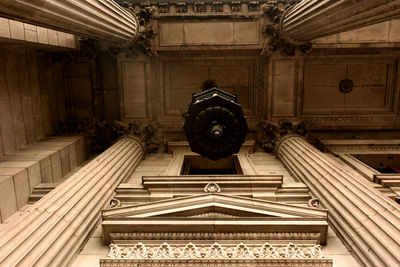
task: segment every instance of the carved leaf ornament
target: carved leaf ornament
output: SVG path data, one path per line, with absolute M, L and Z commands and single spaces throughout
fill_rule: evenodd
M 270 259 L 274 258 L 289 259 L 321 259 L 325 258 L 322 253 L 321 246 L 319 245 L 300 247 L 292 243 L 282 247 L 282 245 L 273 246 L 267 242 L 260 247 L 256 247 L 252 250 L 245 244 L 241 242 L 234 247 L 223 245 L 217 242 L 213 243 L 212 245 L 206 246 L 202 244 L 196 245 L 190 242 L 184 246 L 180 245 L 171 245 L 165 242 L 160 245 L 153 248 L 150 246 L 146 247 L 143 243 L 140 242 L 133 246 L 111 244 L 108 258 L 115 259 Z M 201 245 L 202 249 L 198 249 Z

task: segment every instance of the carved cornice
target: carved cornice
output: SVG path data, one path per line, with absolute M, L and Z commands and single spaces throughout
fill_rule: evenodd
M 293 232 L 289 233 L 279 232 L 269 233 L 265 232 L 243 233 L 239 232 L 231 233 L 201 232 L 203 233 L 191 232 L 143 232 L 139 233 L 134 232 L 130 233 L 110 233 L 111 239 L 115 241 L 118 240 L 290 240 L 292 241 L 319 240 L 321 235 L 320 233 L 307 233 Z
M 264 4 L 260 5 L 264 15 L 265 21 L 265 27 L 263 32 L 266 38 L 263 47 L 262 53 L 267 55 L 271 54 L 276 51 L 280 51 L 287 55 L 294 55 L 296 50 L 298 50 L 304 53 L 308 53 L 311 48 L 311 42 L 296 42 L 289 39 L 286 35 L 283 30 L 282 25 L 285 15 L 289 9 L 301 1 L 299 0 L 268 0 Z
M 306 137 L 309 130 L 309 126 L 302 121 L 298 121 L 292 122 L 282 120 L 278 122 L 264 121 L 260 122 L 263 132 L 264 137 L 260 140 L 260 144 L 263 149 L 270 153 L 275 152 L 281 141 L 287 137 L 292 136 L 297 136 Z

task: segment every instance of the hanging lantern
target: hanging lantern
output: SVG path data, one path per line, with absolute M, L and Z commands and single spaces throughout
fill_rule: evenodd
M 213 160 L 217 160 L 239 152 L 248 131 L 248 127 L 242 111 L 242 107 L 238 103 L 236 95 L 230 94 L 215 87 L 194 95 L 191 103 L 186 114 L 184 115 L 185 119 L 184 130 L 192 151 L 198 153 L 203 156 Z

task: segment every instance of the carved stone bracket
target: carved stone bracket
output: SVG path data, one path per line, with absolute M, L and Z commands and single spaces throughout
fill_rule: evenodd
M 200 2 L 201 1 L 197 2 L 197 0 L 194 4 L 194 11 L 197 12 L 206 12 L 206 7 L 205 2 L 202 1 Z
M 296 135 L 306 137 L 308 133 L 309 129 L 308 125 L 302 121 L 298 121 L 292 122 L 282 120 L 278 122 L 264 121 L 260 122 L 261 128 L 262 126 L 264 137 L 260 140 L 260 144 L 263 149 L 270 153 L 275 152 L 281 141 L 287 136 L 291 136 Z
M 233 12 L 240 12 L 241 10 L 241 2 L 239 1 L 232 1 L 231 4 L 231 8 Z
M 265 27 L 263 33 L 266 38 L 262 50 L 262 54 L 269 55 L 276 51 L 280 51 L 287 55 L 294 55 L 296 50 L 298 50 L 304 53 L 308 53 L 311 49 L 311 42 L 296 42 L 289 39 L 284 33 L 282 29 L 282 25 L 285 15 L 289 9 L 300 2 L 300 0 L 268 0 L 267 2 L 261 5 L 261 9 L 263 12 L 265 20 Z
M 223 12 L 223 3 L 220 1 L 214 1 L 212 4 L 212 11 L 215 12 Z
M 144 125 L 137 121 L 131 123 L 119 121 L 115 120 L 114 123 L 114 130 L 118 136 L 134 136 L 141 140 L 145 147 L 147 152 L 149 153 L 158 151 L 162 143 L 159 136 L 158 131 L 160 125 L 158 121 L 152 121 Z

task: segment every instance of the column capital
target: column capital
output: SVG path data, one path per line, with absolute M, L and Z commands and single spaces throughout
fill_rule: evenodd
M 274 52 L 279 50 L 283 53 L 287 55 L 294 55 L 296 50 L 306 53 L 312 48 L 311 43 L 307 41 L 305 42 L 300 42 L 292 40 L 285 32 L 283 28 L 283 22 L 285 18 L 288 11 L 292 9 L 294 5 L 298 4 L 302 0 L 269 0 L 261 6 L 265 20 L 265 26 L 263 32 L 266 38 L 263 47 L 262 54 L 271 54 Z
M 263 149 L 270 153 L 276 154 L 279 149 L 281 143 L 285 140 L 292 137 L 299 137 L 304 138 L 307 136 L 309 129 L 309 125 L 302 121 L 295 121 L 291 122 L 289 121 L 281 120 L 277 122 L 267 121 L 261 121 L 260 124 L 263 130 L 263 137 L 260 142 Z
M 156 120 L 151 121 L 147 123 L 142 123 L 138 121 L 129 122 L 125 122 L 116 120 L 113 127 L 115 131 L 120 138 L 129 138 L 139 143 L 143 149 L 144 152 L 155 152 L 159 150 L 162 143 L 159 131 L 160 123 Z

